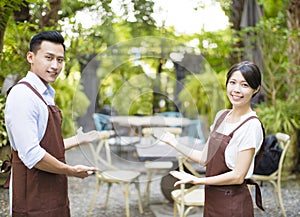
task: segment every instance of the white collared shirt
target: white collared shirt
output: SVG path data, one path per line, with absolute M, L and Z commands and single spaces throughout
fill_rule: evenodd
M 48 119 L 48 110 L 46 105 L 30 88 L 23 84 L 19 84 L 12 88 L 7 98 L 5 110 L 5 121 L 11 147 L 18 152 L 18 154 L 23 163 L 30 169 L 43 158 L 46 152 L 39 144 L 42 139 L 46 130 Z M 55 90 L 49 85 L 45 85 L 37 75 L 29 71 L 26 76 L 20 81 L 25 81 L 31 84 L 42 96 L 48 105 L 54 105 Z

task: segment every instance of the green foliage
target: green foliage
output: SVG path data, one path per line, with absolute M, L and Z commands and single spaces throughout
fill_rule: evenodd
M 232 4 L 232 0 L 216 0 L 219 2 L 222 9 L 228 17 L 229 16 L 230 16 Z
M 199 46 L 198 46 L 200 50 L 202 55 L 204 56 L 206 60 L 215 71 L 218 72 L 229 68 L 230 66 L 229 60 L 230 56 L 229 54 L 233 51 L 234 44 L 235 42 L 233 39 L 232 31 L 229 29 L 225 29 L 227 30 L 221 30 L 214 32 L 206 32 L 202 31 L 201 34 L 198 34 L 197 37 L 199 41 Z
M 30 38 L 33 33 L 31 30 L 31 25 L 20 23 L 18 25 L 10 18 L 4 40 L 4 47 L 2 55 L 2 58 L 0 62 L 1 73 L 0 77 L 0 81 L 4 81 L 5 77 L 9 74 L 16 74 L 20 77 L 26 74 L 29 69 L 29 65 L 26 59 L 26 52 L 28 51 Z
M 299 66 L 293 66 L 290 60 L 289 46 L 289 38 L 293 36 L 295 33 L 288 30 L 286 16 L 278 11 L 276 18 L 264 18 L 253 28 L 246 28 L 242 34 L 252 36 L 248 38 L 252 45 L 257 44 L 262 54 L 263 64 L 263 81 L 262 90 L 264 91 L 266 98 L 266 102 L 257 106 L 257 112 L 268 134 L 273 134 L 277 132 L 281 132 L 289 134 L 291 137 L 291 146 L 289 151 L 288 151 L 286 164 L 288 171 L 292 171 L 296 164 L 299 152 L 297 146 L 297 132 L 300 127 L 299 110 L 300 104 L 299 85 L 299 72 L 292 75 L 288 74 L 291 71 L 297 72 L 297 67 L 299 70 Z
M 286 160 L 284 164 L 285 170 L 288 173 L 292 173 L 294 170 L 298 160 L 298 153 L 297 136 L 297 132 L 300 128 L 300 116 L 299 109 L 300 105 L 299 100 L 296 101 L 292 99 L 277 99 L 275 105 L 270 105 L 270 103 L 265 103 L 258 105 L 256 109 L 258 115 L 264 126 L 266 131 L 266 135 L 274 134 L 278 132 L 282 132 L 287 134 L 291 136 L 291 146 L 288 151 Z
M 287 4 L 288 4 L 289 0 L 260 0 L 258 1 L 262 6 L 263 4 L 264 12 L 264 16 L 268 18 L 273 17 L 278 17 L 276 16 L 280 13 L 285 13 L 285 9 Z
M 153 93 L 152 82 L 150 78 L 145 75 L 140 66 L 132 66 L 128 63 L 121 66 L 114 70 L 105 77 L 101 79 L 100 96 L 101 96 L 98 103 L 101 105 L 110 105 L 117 111 L 119 115 L 147 114 L 152 114 L 152 107 Z
M 284 25 L 283 17 L 279 17 L 261 21 L 257 27 L 256 26 L 256 31 L 258 31 L 258 35 L 261 36 L 258 40 L 259 47 L 262 51 L 264 62 L 263 60 L 264 81 L 263 85 L 268 98 L 272 100 L 272 104 L 275 104 L 275 98 L 285 98 L 285 88 L 286 74 L 288 66 L 288 59 L 287 52 L 288 38 L 289 32 Z
M 5 102 L 5 98 L 4 96 L 0 94 L 0 148 L 9 144 L 8 135 L 6 131 L 4 116 Z
M 271 134 L 275 132 L 284 132 L 291 135 L 295 132 L 295 129 L 300 129 L 300 116 L 299 109 L 300 103 L 292 100 L 283 100 L 277 99 L 276 101 L 276 105 L 271 107 L 268 103 L 264 103 L 257 105 L 256 111 L 266 130 L 267 134 Z
M 0 23 L 1 29 L 6 26 L 5 20 L 6 22 L 12 14 L 13 12 L 14 11 L 19 11 L 22 4 L 24 4 L 24 0 L 1 0 L 0 3 Z
M 266 128 L 270 133 L 281 132 L 292 134 L 300 127 L 299 124 L 299 79 L 294 79 L 294 85 L 289 85 L 287 73 L 288 70 L 291 66 L 289 62 L 287 50 L 289 37 L 292 33 L 287 29 L 285 19 L 283 15 L 279 14 L 276 18 L 265 19 L 260 21 L 256 27 L 247 29 L 244 31 L 252 31 L 256 32 L 256 35 L 249 39 L 253 41 L 257 41 L 263 57 L 263 90 L 268 101 L 258 106 L 258 110 L 261 114 L 260 117 L 264 123 Z
M 225 84 L 225 71 L 218 73 L 212 72 L 210 68 L 206 68 L 205 73 L 197 75 L 192 75 L 188 76 L 185 80 L 185 88 L 180 92 L 179 97 L 183 105 L 182 111 L 184 112 L 185 116 L 193 118 L 197 118 L 199 114 L 203 115 L 207 115 L 208 119 L 211 124 L 214 119 L 216 114 L 219 110 L 224 108 L 228 106 L 228 101 L 226 97 Z M 194 109 L 196 105 L 196 110 Z
M 78 117 L 84 115 L 86 111 L 89 104 L 89 101 L 85 94 L 82 91 L 82 86 L 80 85 L 78 80 L 74 80 L 72 76 L 68 77 L 70 78 L 58 79 L 52 86 L 56 89 L 56 96 L 55 101 L 57 105 L 61 108 L 63 118 L 62 129 L 63 137 L 68 137 L 73 135 L 78 127 L 76 121 Z
M 60 17 L 62 18 L 69 17 L 69 18 L 74 16 L 77 11 L 80 11 L 85 8 L 89 8 L 95 5 L 97 1 L 98 0 L 81 1 L 67 0 L 63 0 L 62 3 L 62 7 Z

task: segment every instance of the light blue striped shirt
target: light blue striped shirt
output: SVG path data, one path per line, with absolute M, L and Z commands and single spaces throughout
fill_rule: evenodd
M 42 139 L 46 130 L 48 118 L 48 110 L 45 104 L 30 88 L 23 84 L 15 86 L 10 92 L 7 98 L 5 110 L 5 118 L 6 126 L 11 146 L 14 150 L 18 151 L 18 154 L 23 163 L 30 169 L 32 168 L 45 156 L 46 152 L 39 144 Z M 29 71 L 26 76 L 20 81 L 26 81 L 32 85 L 42 96 L 48 105 L 54 105 L 55 90 L 49 85 L 46 86 L 37 75 Z

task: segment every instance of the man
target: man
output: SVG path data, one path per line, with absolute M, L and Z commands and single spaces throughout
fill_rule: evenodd
M 63 140 L 61 129 L 62 118 L 59 108 L 55 105 L 54 100 L 55 90 L 51 87 L 49 83 L 54 82 L 59 75 L 63 67 L 64 62 L 65 50 L 64 40 L 61 34 L 55 31 L 45 31 L 36 35 L 31 39 L 30 46 L 30 50 L 27 54 L 27 60 L 30 65 L 30 70 L 25 77 L 18 82 L 11 90 L 8 94 L 5 111 L 5 118 L 6 126 L 12 149 L 12 175 L 10 192 L 12 209 L 11 210 L 14 217 L 24 216 L 29 217 L 41 217 L 54 216 L 61 217 L 70 216 L 68 193 L 67 176 L 74 176 L 80 178 L 84 178 L 95 172 L 97 168 L 80 165 L 70 166 L 65 163 L 65 150 L 81 143 L 92 141 L 99 138 L 97 131 L 92 131 L 85 134 L 80 130 L 76 136 Z

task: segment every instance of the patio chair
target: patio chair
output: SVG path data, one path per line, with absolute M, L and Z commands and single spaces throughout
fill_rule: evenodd
M 130 217 L 129 199 L 129 195 L 130 191 L 129 188 L 131 184 L 135 185 L 137 191 L 139 212 L 142 214 L 143 210 L 140 190 L 139 181 L 140 172 L 134 170 L 120 169 L 113 165 L 111 156 L 110 145 L 108 144 L 108 140 L 111 134 L 107 131 L 102 131 L 100 134 L 100 141 L 96 144 L 90 143 L 90 148 L 96 167 L 100 168 L 100 164 L 106 167 L 106 169 L 101 171 L 97 171 L 95 175 L 96 175 L 96 183 L 94 196 L 90 206 L 88 215 L 89 217 L 96 201 L 96 198 L 101 186 L 104 184 L 107 184 L 107 191 L 104 206 L 105 209 L 108 205 L 110 190 L 113 184 L 119 185 L 124 193 L 125 203 L 126 217 Z M 102 151 L 103 147 L 105 149 Z
M 204 189 L 203 185 L 195 185 L 187 189 L 185 184 L 181 184 L 179 189 L 176 189 L 171 192 L 171 196 L 173 200 L 173 211 L 174 217 L 176 217 L 178 212 L 180 217 L 186 217 L 189 215 L 190 211 L 196 207 L 203 207 L 204 205 Z M 202 177 L 201 176 L 191 165 L 188 161 L 189 160 L 185 158 L 180 154 L 178 154 L 178 157 L 179 171 L 184 171 L 184 167 L 186 167 L 190 172 L 192 174 L 198 177 Z
M 257 181 L 261 181 L 262 182 L 264 181 L 269 182 L 273 185 L 275 198 L 277 198 L 276 200 L 277 204 L 279 199 L 279 203 L 282 213 L 283 216 L 286 217 L 286 213 L 282 197 L 281 188 L 281 179 L 284 159 L 285 159 L 287 151 L 290 145 L 290 136 L 286 134 L 282 133 L 278 133 L 277 132 L 276 137 L 279 143 L 279 145 L 283 150 L 280 159 L 279 163 L 278 168 L 276 171 L 269 175 L 261 175 L 253 174 L 252 178 Z
M 205 143 L 206 140 L 202 129 L 202 121 L 199 119 L 191 119 L 189 124 L 186 128 L 187 132 L 187 136 L 194 137 L 200 139 L 202 143 Z
M 94 123 L 96 127 L 96 130 L 99 131 L 108 130 L 112 130 L 112 125 L 110 121 L 110 117 L 112 116 L 100 113 L 94 113 L 93 115 Z
M 113 125 L 110 121 L 111 116 L 109 115 L 104 114 L 100 113 L 94 113 L 93 116 L 94 123 L 97 131 L 109 131 L 111 135 L 112 136 L 108 139 L 108 143 L 111 145 L 115 145 L 117 147 L 117 151 L 118 155 L 122 155 L 122 147 L 126 146 L 128 147 L 133 145 L 139 142 L 141 140 L 137 137 L 127 135 L 129 134 L 128 129 L 115 125 Z
M 147 180 L 145 196 L 146 204 L 149 205 L 150 199 L 150 188 L 152 180 L 152 178 L 156 173 L 161 172 L 166 172 L 170 171 L 173 167 L 173 162 L 171 161 L 164 161 L 158 160 L 160 161 L 154 160 L 156 161 L 145 161 L 145 166 L 147 173 Z M 162 128 L 158 127 L 154 127 L 150 128 L 146 128 L 142 129 L 143 139 L 148 140 L 148 142 L 154 142 L 154 140 L 151 136 L 154 130 L 163 130 L 172 133 L 176 136 L 178 136 L 182 133 L 182 129 L 177 127 L 166 127 Z

